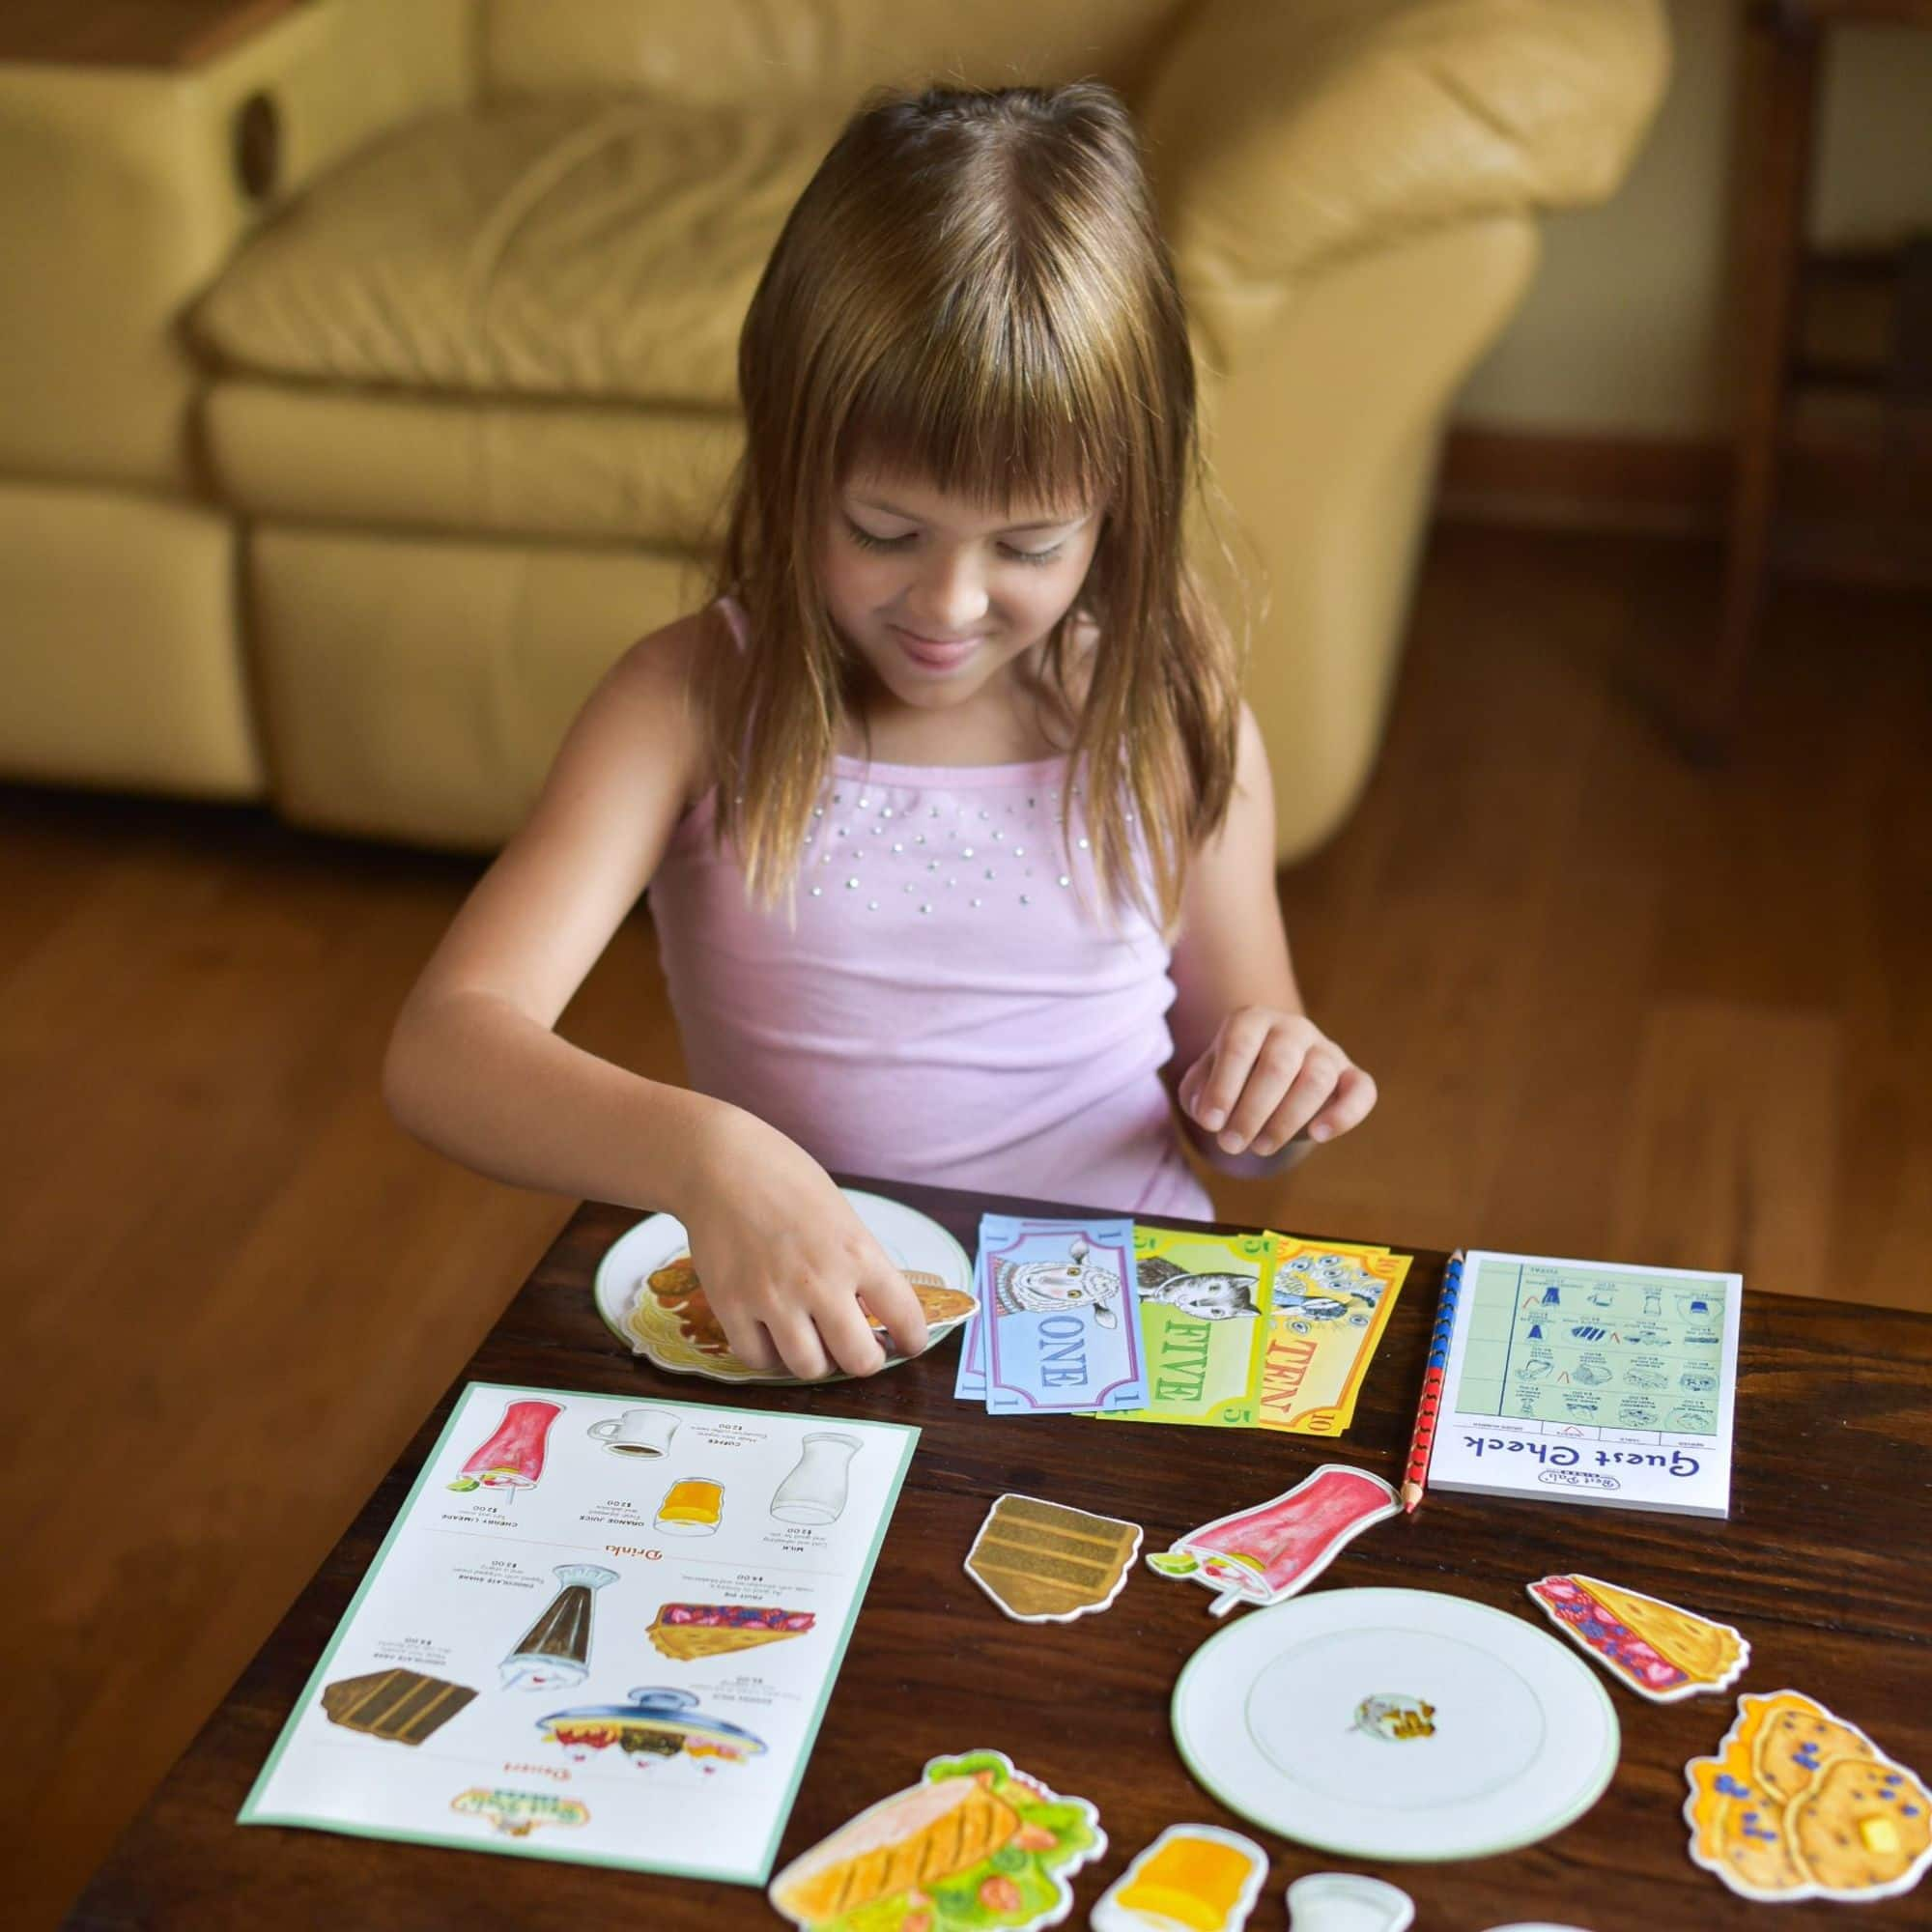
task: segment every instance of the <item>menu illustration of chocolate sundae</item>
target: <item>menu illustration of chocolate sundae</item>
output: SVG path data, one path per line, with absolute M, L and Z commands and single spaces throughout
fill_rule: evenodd
M 765 1883 L 919 1433 L 902 1425 L 731 1408 L 472 1383 L 467 1387 L 246 1800 L 239 1819 L 753 1884 Z

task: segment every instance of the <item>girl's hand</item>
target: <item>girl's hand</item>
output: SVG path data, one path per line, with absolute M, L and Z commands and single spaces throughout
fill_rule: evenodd
M 1370 1112 L 1378 1096 L 1374 1080 L 1304 1015 L 1246 1006 L 1227 1015 L 1208 1049 L 1180 1079 L 1177 1094 L 1185 1114 L 1228 1154 L 1273 1155 L 1298 1135 L 1319 1143 L 1352 1128 Z
M 867 1319 L 867 1309 L 886 1326 L 899 1354 L 916 1355 L 926 1344 L 926 1325 L 917 1295 L 822 1167 L 786 1136 L 752 1116 L 732 1111 L 715 1161 L 717 1183 L 703 1204 L 684 1216 L 698 1277 L 734 1354 L 753 1369 L 784 1369 L 805 1379 L 822 1378 L 837 1367 L 858 1377 L 875 1373 L 888 1358 Z

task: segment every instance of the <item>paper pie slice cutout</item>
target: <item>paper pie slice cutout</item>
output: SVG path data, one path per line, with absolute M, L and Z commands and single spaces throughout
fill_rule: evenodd
M 320 1702 L 331 1723 L 375 1737 L 411 1746 L 419 1746 L 477 1696 L 475 1689 L 403 1669 L 390 1669 L 330 1683 L 322 1692 Z
M 875 1804 L 785 1867 L 770 1884 L 767 1897 L 778 1912 L 804 1932 L 875 1924 L 934 1932 L 1031 1932 L 1062 1922 L 1072 1908 L 1071 1875 L 1107 1850 L 1094 1806 L 1081 1798 L 1063 1798 L 1019 1770 L 1001 1752 L 983 1749 L 928 1761 L 920 1782 Z
M 1142 1544 L 1142 1528 L 1132 1522 L 1082 1511 L 1034 1497 L 1009 1493 L 995 1500 L 964 1562 L 967 1573 L 1009 1617 L 1026 1623 L 1065 1622 L 1107 1608 L 1119 1595 Z
M 1910 1891 L 1932 1862 L 1932 1796 L 1917 1776 L 1889 1758 L 1861 1732 L 1808 1697 L 1788 1690 L 1766 1695 L 1745 1694 L 1718 1756 L 1694 1758 L 1685 1769 L 1690 1791 L 1684 1807 L 1692 1860 L 1743 1897 L 1777 1903 L 1820 1896 L 1858 1902 Z
M 816 1622 L 813 1612 L 733 1605 L 665 1604 L 645 1632 L 654 1648 L 662 1655 L 681 1662 L 732 1653 L 795 1637 L 810 1632 Z
M 1560 1631 L 1631 1690 L 1652 1701 L 1665 1703 L 1727 1689 L 1743 1672 L 1750 1658 L 1750 1645 L 1735 1628 L 1703 1617 L 1669 1603 L 1580 1574 L 1548 1576 L 1526 1586 L 1528 1593 Z

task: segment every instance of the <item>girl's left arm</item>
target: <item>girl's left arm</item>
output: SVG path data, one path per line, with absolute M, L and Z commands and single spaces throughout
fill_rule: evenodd
M 1293 975 L 1276 890 L 1272 783 L 1259 726 L 1243 705 L 1234 799 L 1222 828 L 1197 851 L 1190 867 L 1171 968 L 1179 995 L 1170 1016 L 1176 1050 L 1168 1070 L 1188 1134 L 1212 1164 L 1235 1175 L 1263 1175 L 1291 1165 L 1310 1149 L 1356 1125 L 1376 1104 L 1376 1082 L 1306 1015 Z

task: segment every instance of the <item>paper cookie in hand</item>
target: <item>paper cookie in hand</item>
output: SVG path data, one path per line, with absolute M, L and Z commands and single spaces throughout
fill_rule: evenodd
M 1886 1757 L 1862 1732 L 1797 1691 L 1783 1690 L 1765 1696 L 1746 1694 L 1718 1756 L 1693 1759 L 1686 1768 L 1690 1790 L 1685 1805 L 1692 1859 L 1744 1897 L 1776 1902 L 1822 1896 L 1854 1902 L 1910 1891 L 1932 1862 L 1932 1796 L 1913 1774 Z
M 1668 1603 L 1578 1574 L 1544 1577 L 1526 1587 L 1529 1595 L 1563 1633 L 1635 1692 L 1655 1702 L 1673 1702 L 1698 1693 L 1721 1691 L 1737 1680 L 1749 1661 L 1749 1644 L 1735 1628 L 1697 1615 Z

